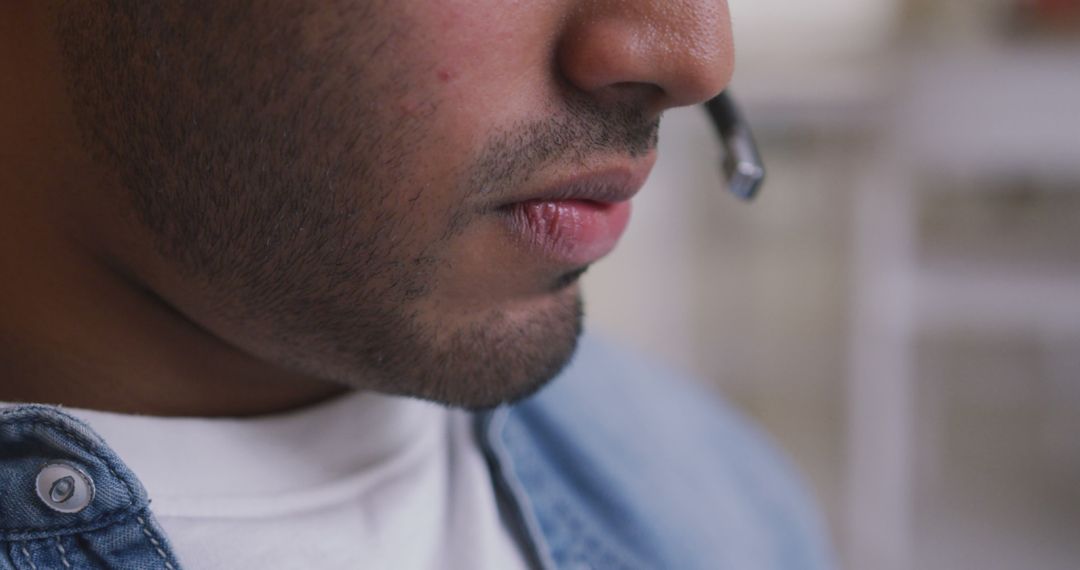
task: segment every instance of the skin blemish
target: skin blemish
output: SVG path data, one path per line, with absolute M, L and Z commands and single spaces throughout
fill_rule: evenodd
M 402 115 L 407 116 L 412 116 L 418 114 L 422 104 L 420 100 L 410 97 L 399 101 L 399 109 Z
M 418 117 L 430 115 L 435 110 L 436 106 L 435 102 L 429 98 L 423 99 L 416 96 L 410 95 L 399 101 L 397 105 L 399 112 L 402 117 Z
M 451 71 L 446 69 L 439 69 L 436 74 L 438 79 L 441 83 L 447 83 L 451 81 L 455 78 L 455 74 Z

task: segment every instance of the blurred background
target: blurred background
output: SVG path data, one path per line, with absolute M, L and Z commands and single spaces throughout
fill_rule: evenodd
M 720 147 L 701 109 L 669 112 L 661 131 L 661 159 L 648 186 L 636 201 L 635 220 L 619 251 L 585 278 L 590 327 L 714 383 L 787 449 L 822 504 L 841 563 L 849 570 L 1080 569 L 1080 0 L 731 0 L 740 65 L 732 89 L 754 128 L 770 174 L 763 195 L 749 206 L 723 193 L 717 163 Z

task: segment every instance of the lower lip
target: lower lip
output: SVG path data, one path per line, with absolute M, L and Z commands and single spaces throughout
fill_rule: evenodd
M 611 204 L 577 200 L 535 201 L 518 203 L 508 207 L 510 230 L 531 253 L 557 263 L 572 266 L 588 265 L 602 258 L 613 250 L 628 224 L 631 210 L 630 201 Z

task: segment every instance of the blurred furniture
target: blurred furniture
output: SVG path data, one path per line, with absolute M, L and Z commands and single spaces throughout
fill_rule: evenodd
M 1023 331 L 1052 343 L 1080 340 L 1080 271 L 1067 260 L 1041 264 L 1027 256 L 979 256 L 964 248 L 929 256 L 924 238 L 925 207 L 941 192 L 969 192 L 958 200 L 979 201 L 979 184 L 937 184 L 935 178 L 983 181 L 1030 179 L 1043 182 L 1061 192 L 1080 192 L 1080 58 L 1070 46 L 1015 47 L 917 55 L 910 60 L 902 92 L 898 92 L 875 159 L 867 165 L 858 185 L 853 237 L 855 291 L 850 356 L 846 544 L 845 558 L 851 570 L 905 570 L 922 567 L 915 534 L 919 522 L 913 511 L 919 503 L 915 464 L 922 457 L 931 463 L 942 454 L 933 448 L 945 426 L 932 405 L 920 407 L 916 392 L 917 342 L 929 331 Z M 974 544 L 953 543 L 948 547 L 990 559 L 990 566 L 968 559 L 964 567 L 1002 567 L 1010 552 L 990 544 L 976 544 L 982 539 L 956 532 L 952 538 Z M 1074 242 L 1058 249 L 1066 256 L 1080 245 Z

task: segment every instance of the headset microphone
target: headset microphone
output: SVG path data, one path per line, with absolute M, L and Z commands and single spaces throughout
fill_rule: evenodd
M 752 200 L 761 188 L 765 175 L 765 169 L 749 126 L 728 93 L 724 92 L 704 104 L 720 136 L 724 150 L 722 169 L 727 179 L 728 190 L 744 200 Z

